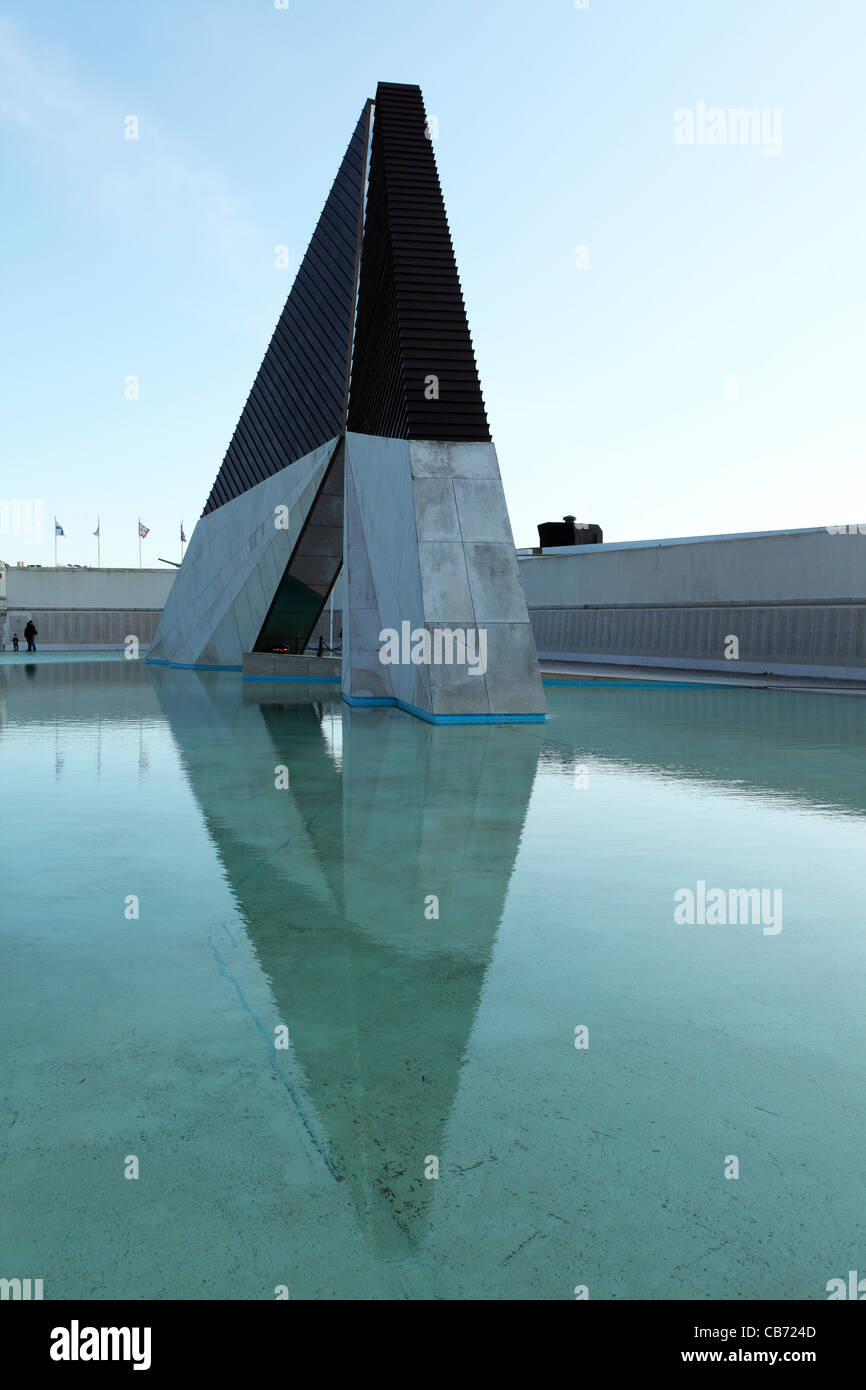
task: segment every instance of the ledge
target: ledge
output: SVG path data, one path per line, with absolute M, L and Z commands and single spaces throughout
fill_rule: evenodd
M 253 680 L 339 683 L 341 679 L 341 658 L 311 656 L 303 654 L 253 653 L 242 654 L 242 671 L 244 680 Z

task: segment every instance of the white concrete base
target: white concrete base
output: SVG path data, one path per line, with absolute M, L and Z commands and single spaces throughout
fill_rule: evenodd
M 147 659 L 180 665 L 241 668 L 243 654 L 253 648 L 339 440 L 334 439 L 197 521 L 186 554 L 169 595 Z M 288 507 L 287 526 L 277 525 L 277 507 Z
M 343 695 L 351 703 L 395 703 L 433 721 L 544 719 L 546 707 L 494 446 L 490 443 L 438 443 L 397 440 L 349 433 L 347 437 L 344 554 L 346 580 L 343 619 Z M 401 634 L 401 656 L 410 657 L 409 634 L 428 632 L 432 659 L 385 664 L 381 659 L 383 630 Z M 470 659 L 447 638 L 437 661 L 434 643 L 436 628 L 467 635 Z

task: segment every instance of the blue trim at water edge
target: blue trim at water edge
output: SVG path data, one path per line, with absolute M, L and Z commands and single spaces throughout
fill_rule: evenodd
M 176 663 L 160 659 L 156 659 L 146 658 L 146 664 L 150 664 L 167 666 L 173 669 L 180 669 L 202 671 L 225 671 L 238 672 L 242 671 L 242 666 L 226 665 L 216 665 L 196 664 Z
M 675 681 L 631 679 L 626 677 L 614 680 L 604 680 L 588 678 L 582 679 L 542 679 L 542 686 L 573 688 L 578 687 L 623 688 L 687 688 L 726 689 L 737 688 L 728 683 L 719 683 L 699 681 Z
M 344 692 L 342 696 L 344 702 L 353 707 L 395 707 L 398 702 L 392 697 L 355 697 L 348 695 Z
M 545 722 L 547 716 L 543 714 L 483 715 L 433 715 L 394 697 L 349 697 L 344 694 L 343 698 L 350 706 L 369 707 L 397 707 L 430 723 L 439 724 L 508 723 Z M 625 678 L 610 680 L 585 678 L 564 679 L 542 678 L 542 685 L 548 687 L 581 688 L 684 688 L 728 689 L 736 688 L 728 682 L 644 680 Z M 244 680 L 270 683 L 281 682 L 307 684 L 317 683 L 340 684 L 342 677 L 255 675 L 243 675 Z M 186 670 L 242 672 L 243 666 L 177 663 L 162 659 L 145 657 L 145 663 Z
M 396 707 L 428 723 L 436 725 L 508 724 L 515 723 L 544 723 L 547 718 L 547 714 L 477 714 L 435 715 L 394 697 L 353 697 L 343 693 L 342 700 L 352 707 Z
M 341 684 L 341 676 L 326 677 L 322 676 L 288 676 L 266 675 L 255 675 L 243 674 L 243 681 L 249 681 L 266 682 L 270 683 L 279 682 L 302 683 L 306 684 L 317 683 Z

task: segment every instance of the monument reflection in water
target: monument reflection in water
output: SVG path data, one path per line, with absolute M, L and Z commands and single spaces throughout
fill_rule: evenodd
M 443 1151 L 444 1134 L 517 851 L 538 760 L 538 738 L 510 738 L 495 726 L 438 730 L 393 710 L 351 710 L 329 686 L 244 682 L 241 702 L 238 680 L 152 668 L 152 677 L 194 791 L 283 1019 L 322 1125 L 309 1133 L 334 1177 L 347 1183 L 364 1229 L 380 1250 L 397 1250 L 421 1236 L 437 1184 L 424 1173 Z

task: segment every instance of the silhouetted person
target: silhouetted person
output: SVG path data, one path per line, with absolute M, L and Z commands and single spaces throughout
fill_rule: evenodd
M 27 648 L 28 652 L 36 652 L 35 637 L 39 634 L 31 618 L 28 622 L 24 630 L 24 636 L 27 641 Z
M 16 631 L 13 635 L 13 649 L 16 654 L 19 650 L 19 636 Z

